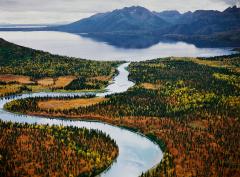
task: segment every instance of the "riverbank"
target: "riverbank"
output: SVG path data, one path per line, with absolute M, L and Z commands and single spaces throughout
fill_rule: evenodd
M 113 126 L 107 125 L 103 123 L 95 122 L 78 121 L 74 121 L 63 119 L 53 119 L 43 118 L 43 116 L 27 116 L 20 114 L 12 114 L 3 110 L 2 109 L 1 115 L 7 119 L 19 122 L 24 121 L 35 123 L 61 124 L 66 125 L 83 126 L 89 128 L 98 129 L 110 135 L 116 142 L 119 148 L 119 156 L 116 163 L 114 163 L 108 171 L 102 173 L 101 175 L 107 177 L 116 176 L 122 176 L 124 170 L 125 171 L 124 176 L 128 177 L 139 176 L 144 172 L 156 165 L 161 161 L 162 157 L 162 153 L 159 147 L 154 143 L 144 136 L 128 131 L 124 129 Z M 107 95 L 121 92 L 125 92 L 128 88 L 132 86 L 132 82 L 128 81 L 128 73 L 125 68 L 130 64 L 126 63 L 118 67 L 119 75 L 115 77 L 113 83 L 109 85 L 106 92 L 97 94 L 99 96 L 103 96 Z M 40 93 L 38 94 L 29 94 L 14 96 L 8 99 L 2 99 L 0 104 L 2 107 L 7 103 L 15 100 L 16 102 L 22 99 L 27 99 L 50 96 L 54 97 L 69 96 L 82 96 L 88 93 Z M 132 161 L 138 161 L 138 166 L 134 166 L 137 165 Z M 23 108 L 25 104 L 20 105 L 20 107 Z M 32 109 L 28 106 L 29 107 L 25 110 L 29 110 Z
M 167 159 L 163 165 L 146 174 L 145 176 L 164 176 L 168 175 L 185 176 L 228 176 L 240 174 L 239 161 L 238 157 L 240 148 L 239 139 L 240 135 L 238 130 L 240 129 L 239 116 L 240 105 L 239 98 L 239 63 L 240 59 L 239 55 L 233 55 L 211 58 L 169 58 L 152 60 L 138 63 L 131 63 L 129 67 L 130 75 L 130 79 L 135 81 L 137 84 L 126 92 L 119 94 L 115 94 L 108 96 L 109 100 L 92 106 L 61 110 L 52 110 L 40 109 L 36 106 L 23 113 L 27 114 L 51 116 L 56 117 L 64 117 L 67 119 L 76 119 L 81 118 L 87 120 L 98 120 L 120 126 L 126 127 L 144 134 L 164 141 L 167 148 L 166 154 Z

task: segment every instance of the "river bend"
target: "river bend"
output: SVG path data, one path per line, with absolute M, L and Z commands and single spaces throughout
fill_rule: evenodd
M 71 126 L 84 127 L 90 129 L 95 129 L 100 130 L 105 133 L 110 135 L 111 138 L 115 140 L 119 148 L 119 155 L 116 160 L 109 169 L 104 172 L 99 176 L 104 177 L 136 177 L 140 175 L 156 165 L 162 160 L 163 154 L 159 146 L 154 143 L 145 137 L 139 134 L 114 126 L 105 123 L 97 122 L 74 120 L 68 120 L 59 118 L 57 119 L 36 116 L 22 115 L 9 112 L 3 109 L 4 104 L 13 100 L 33 97 L 60 96 L 72 96 L 77 95 L 92 94 L 87 92 L 73 93 L 47 93 L 43 92 L 41 93 L 35 93 L 18 95 L 11 97 L 0 99 L 0 118 L 4 121 L 9 121 L 22 123 L 26 123 L 35 124 L 33 123 L 42 124 Z M 95 94 L 98 96 L 103 96 L 111 94 L 124 92 L 134 85 L 134 83 L 128 80 L 129 73 L 126 69 L 130 63 L 124 63 L 118 67 L 119 74 L 115 77 L 112 83 L 107 87 L 105 92 Z

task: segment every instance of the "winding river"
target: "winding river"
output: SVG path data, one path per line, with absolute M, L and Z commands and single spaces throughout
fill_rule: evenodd
M 94 122 L 75 120 L 58 119 L 54 119 L 43 117 L 23 115 L 11 113 L 3 109 L 4 104 L 13 100 L 32 97 L 59 96 L 69 96 L 89 94 L 91 93 L 80 93 L 37 93 L 17 95 L 12 97 L 7 97 L 0 100 L 0 118 L 5 121 L 8 121 L 35 124 L 33 123 L 42 124 L 57 125 L 72 126 L 83 127 L 91 129 L 97 129 L 111 136 L 111 138 L 115 140 L 119 148 L 119 155 L 117 159 L 108 170 L 107 170 L 100 175 L 102 177 L 136 177 L 140 175 L 144 172 L 153 167 L 160 162 L 163 156 L 161 149 L 154 143 L 145 137 L 139 134 L 118 127 L 103 123 L 99 122 Z M 135 84 L 127 79 L 129 74 L 126 68 L 130 63 L 124 63 L 118 67 L 119 74 L 115 77 L 112 83 L 107 87 L 105 92 L 95 94 L 98 96 L 103 96 L 111 94 L 125 92 Z

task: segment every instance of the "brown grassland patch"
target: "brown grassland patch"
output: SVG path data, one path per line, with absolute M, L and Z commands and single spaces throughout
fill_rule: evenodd
M 111 80 L 111 76 L 98 76 L 96 77 L 92 77 L 88 79 L 90 80 L 94 80 L 103 81 L 107 81 Z
M 51 86 L 53 88 L 62 88 L 66 86 L 72 82 L 72 81 L 77 78 L 74 76 L 61 76 L 57 78 L 56 79 L 54 78 L 47 77 L 45 78 L 39 79 L 35 82 L 39 85 L 40 86 L 47 87 Z M 0 75 L 0 81 L 3 82 L 8 83 L 12 82 L 16 82 L 20 84 L 33 84 L 35 83 L 34 80 L 33 82 L 29 76 L 18 75 L 6 74 L 2 74 L 4 75 Z M 105 77 L 104 75 L 103 78 Z
M 53 87 L 57 88 L 61 88 L 65 87 L 71 83 L 75 78 L 76 80 L 76 77 L 74 76 L 60 76 L 62 77 L 58 77 L 55 82 Z
M 95 98 L 85 98 L 69 100 L 60 100 L 54 99 L 46 101 L 40 101 L 38 104 L 39 108 L 44 109 L 53 109 L 58 110 L 69 109 L 73 108 L 84 107 L 94 105 L 101 102 L 109 100 L 106 98 L 97 97 Z
M 0 75 L 0 81 L 8 83 L 11 82 L 17 82 L 23 84 L 30 84 L 34 83 L 29 76 L 11 75 L 13 74 L 3 74 L 5 75 Z
M 0 96 L 4 96 L 8 94 L 18 92 L 20 88 L 20 85 L 12 84 L 10 85 L 0 85 Z
M 146 89 L 155 90 L 156 90 L 161 87 L 159 86 L 161 85 L 149 83 L 143 83 L 141 84 L 140 85 L 140 86 Z
M 52 78 L 42 78 L 44 79 L 40 79 L 36 82 L 40 85 L 43 86 L 50 86 L 54 85 L 54 79 Z

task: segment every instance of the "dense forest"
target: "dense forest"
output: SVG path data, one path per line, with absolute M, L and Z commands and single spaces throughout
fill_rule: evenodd
M 106 102 L 100 103 L 91 107 L 67 110 L 62 110 L 64 113 L 69 111 L 72 114 L 86 114 L 94 112 L 100 115 L 106 115 L 115 117 L 132 116 L 172 117 L 178 118 L 185 117 L 196 117 L 194 116 L 205 117 L 210 115 L 217 115 L 227 117 L 238 117 L 240 114 L 239 100 L 240 86 L 240 73 L 232 71 L 227 68 L 212 67 L 207 65 L 201 65 L 192 61 L 177 59 L 177 60 L 169 58 L 137 63 L 132 63 L 129 68 L 130 72 L 130 79 L 136 81 L 137 86 L 127 92 L 109 96 L 110 99 Z M 231 59 L 234 66 L 240 63 L 240 57 L 236 56 Z M 210 60 L 214 61 L 215 57 Z M 22 107 L 23 111 L 26 108 Z M 24 105 L 22 102 L 20 105 Z
M 0 176 L 10 177 L 15 176 L 77 176 L 86 177 L 95 176 L 111 165 L 118 155 L 118 148 L 114 140 L 110 139 L 110 137 L 99 131 L 90 130 L 83 128 L 56 126 L 22 124 L 18 123 L 4 122 L 0 121 Z
M 4 96 L 9 95 L 15 93 L 19 93 L 23 90 L 15 87 L 20 86 L 26 86 L 31 91 L 36 92 L 48 89 L 48 91 L 59 89 L 75 90 L 92 89 L 102 89 L 107 86 L 107 85 L 112 78 L 116 71 L 116 67 L 123 62 L 117 61 L 97 61 L 73 58 L 69 57 L 55 55 L 45 52 L 19 46 L 8 42 L 0 38 L 0 92 L 1 92 L 0 96 Z M 8 88 L 14 87 L 14 89 L 5 89 L 7 84 Z
M 140 62 L 131 63 L 129 67 L 130 75 L 130 79 L 136 82 L 136 86 L 124 93 L 108 96 L 108 99 L 102 102 L 91 106 L 67 109 L 40 109 L 38 106 L 39 98 L 14 101 L 6 105 L 6 108 L 12 111 L 51 116 L 61 116 L 75 118 L 97 119 L 121 126 L 127 127 L 133 130 L 141 132 L 155 140 L 159 139 L 164 141 L 166 145 L 166 149 L 164 159 L 160 165 L 156 168 L 143 175 L 144 177 L 161 176 L 240 176 L 240 150 L 239 132 L 240 126 L 239 118 L 240 112 L 240 55 L 207 58 L 166 58 Z M 47 101 L 52 98 L 46 98 Z M 28 110 L 24 109 L 28 106 Z

